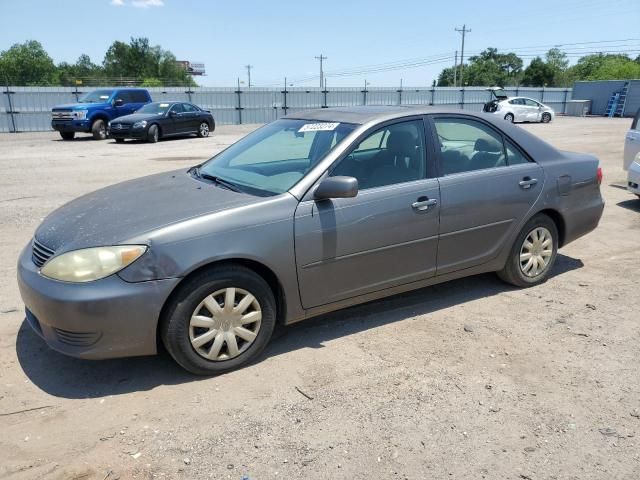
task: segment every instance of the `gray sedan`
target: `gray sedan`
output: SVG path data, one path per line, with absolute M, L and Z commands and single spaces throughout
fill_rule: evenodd
M 268 344 L 276 323 L 289 324 L 327 312 L 460 277 L 495 271 L 505 282 L 525 288 L 547 280 L 559 248 L 596 228 L 604 208 L 599 189 L 602 177 L 597 158 L 587 155 L 561 152 L 527 132 L 493 115 L 427 108 L 389 107 L 357 107 L 315 110 L 293 114 L 260 128 L 201 165 L 126 182 L 81 197 L 53 212 L 42 223 L 18 260 L 18 280 L 29 324 L 52 348 L 69 355 L 92 359 L 155 354 L 160 340 L 176 361 L 191 373 L 210 374 L 231 370 L 252 361 Z

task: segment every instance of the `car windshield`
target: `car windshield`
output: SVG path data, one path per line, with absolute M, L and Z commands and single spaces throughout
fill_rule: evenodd
M 108 101 L 112 94 L 114 90 L 97 90 L 92 92 L 91 92 L 84 96 L 78 101 L 81 103 L 104 103 Z
M 293 186 L 351 132 L 357 127 L 353 124 L 291 119 L 280 119 L 253 132 L 228 148 L 201 166 L 199 173 L 203 176 L 213 176 L 246 192 L 267 195 L 273 195 L 285 192 Z
M 135 112 L 137 113 L 152 114 L 164 114 L 171 107 L 171 103 L 148 103 Z

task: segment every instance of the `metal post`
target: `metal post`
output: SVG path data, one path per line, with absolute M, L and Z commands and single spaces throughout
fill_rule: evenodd
M 544 97 L 545 89 L 544 84 L 541 91 L 541 98 L 540 103 L 544 103 Z
M 284 81 L 284 89 L 281 93 L 283 94 L 283 108 L 282 106 L 285 116 L 287 113 L 287 108 L 288 110 L 287 101 L 287 79 L 285 76 Z
M 403 80 L 401 77 L 400 82 L 400 87 L 398 91 L 398 105 L 402 105 L 402 98 L 403 84 Z
M 238 124 L 242 124 L 242 116 L 241 111 L 242 113 L 241 99 L 240 80 L 238 76 L 237 81 L 237 89 L 235 93 L 237 94 L 237 105 L 236 109 L 238 112 Z
M 363 105 L 366 105 L 367 103 L 367 82 L 365 78 L 364 84 L 364 88 L 362 92 L 363 94 Z
M 460 91 L 461 92 L 460 105 L 460 109 L 464 109 L 465 101 L 465 90 L 464 86 L 463 86 Z
M 456 49 L 454 59 L 454 72 L 453 85 L 454 87 L 457 86 L 457 66 L 458 52 Z
M 7 95 L 8 101 L 9 111 L 6 113 L 9 113 L 11 117 L 12 127 L 12 133 L 17 133 L 13 108 L 12 105 L 11 96 L 14 92 L 9 91 L 8 78 L 6 81 L 6 92 L 3 92 Z
M 78 85 L 77 80 L 74 80 L 75 87 L 74 94 L 75 95 L 76 103 L 79 102 L 78 87 Z
M 569 89 L 567 88 L 566 88 L 564 93 L 563 108 L 563 113 L 566 113 L 567 102 L 568 98 Z
M 326 84 L 326 76 L 323 81 L 323 87 L 324 87 L 322 91 L 323 95 L 323 104 L 321 108 L 328 108 L 327 101 L 327 94 L 328 92 Z
M 432 86 L 431 91 L 430 89 L 431 95 L 431 97 L 430 104 L 428 105 L 432 106 L 434 105 L 435 87 Z

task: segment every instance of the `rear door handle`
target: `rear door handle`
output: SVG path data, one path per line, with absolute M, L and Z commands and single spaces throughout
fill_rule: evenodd
M 538 180 L 534 178 L 526 177 L 525 177 L 519 182 L 519 186 L 524 189 L 528 189 L 532 186 L 536 184 L 537 184 Z
M 425 211 L 429 209 L 429 207 L 437 205 L 437 199 L 429 199 L 426 197 L 420 197 L 417 201 L 412 204 L 412 208 L 418 211 Z

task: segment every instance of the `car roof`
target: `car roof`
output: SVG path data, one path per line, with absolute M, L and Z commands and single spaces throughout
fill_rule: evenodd
M 449 114 L 460 114 L 476 116 L 481 116 L 476 112 L 472 112 L 460 109 L 435 106 L 362 106 L 336 107 L 306 110 L 292 113 L 281 118 L 325 121 L 360 124 L 365 124 L 374 121 L 383 121 L 415 115 L 434 114 L 444 113 Z

